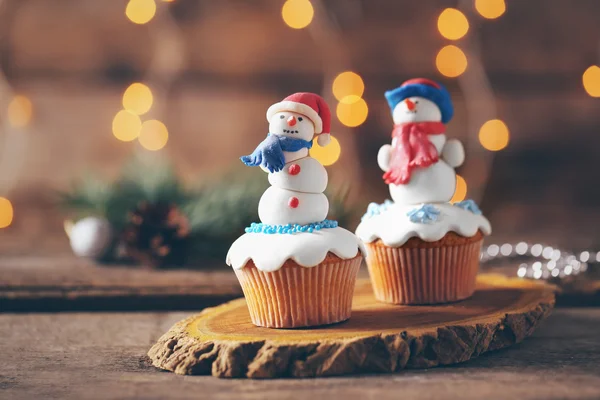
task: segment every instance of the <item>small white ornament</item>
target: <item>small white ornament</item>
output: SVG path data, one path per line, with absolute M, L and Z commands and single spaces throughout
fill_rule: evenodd
M 86 217 L 75 223 L 71 228 L 69 233 L 70 243 L 72 249 L 75 255 L 82 257 L 97 258 L 103 255 L 110 243 L 112 238 L 112 229 L 110 223 L 105 219 L 97 217 Z

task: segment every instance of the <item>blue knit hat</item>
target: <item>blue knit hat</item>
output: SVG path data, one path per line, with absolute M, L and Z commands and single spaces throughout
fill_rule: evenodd
M 417 78 L 406 81 L 398 88 L 385 92 L 385 96 L 392 111 L 403 100 L 410 97 L 422 97 L 432 101 L 438 106 L 441 112 L 442 118 L 441 123 L 447 123 L 452 119 L 454 111 L 450 95 L 446 88 L 440 84 L 431 80 L 422 78 Z

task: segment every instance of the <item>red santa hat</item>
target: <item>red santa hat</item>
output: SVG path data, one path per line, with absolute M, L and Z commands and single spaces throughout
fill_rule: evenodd
M 328 144 L 330 140 L 331 113 L 328 105 L 322 97 L 313 93 L 300 92 L 291 95 L 287 97 L 280 102 L 276 103 L 269 107 L 266 114 L 267 120 L 270 121 L 271 117 L 278 112 L 285 111 L 295 112 L 304 115 L 312 121 L 315 127 L 315 134 L 319 135 L 318 140 L 319 145 L 324 146 Z

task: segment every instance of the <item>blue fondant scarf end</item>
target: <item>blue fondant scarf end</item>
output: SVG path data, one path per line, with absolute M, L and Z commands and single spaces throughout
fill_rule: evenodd
M 312 146 L 312 141 L 275 135 L 269 133 L 265 139 L 259 144 L 252 154 L 240 157 L 241 161 L 248 166 L 262 166 L 267 169 L 270 173 L 281 171 L 285 164 L 285 160 L 283 152 L 293 152 L 298 151 L 304 148 L 310 149 Z

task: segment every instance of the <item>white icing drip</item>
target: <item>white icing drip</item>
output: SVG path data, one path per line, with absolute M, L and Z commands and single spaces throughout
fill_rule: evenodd
M 406 213 L 421 206 L 419 205 L 404 205 L 394 204 L 380 214 L 365 219 L 361 222 L 356 231 L 357 236 L 364 242 L 369 243 L 379 239 L 386 245 L 392 247 L 398 247 L 402 245 L 411 237 L 418 237 L 423 240 L 429 242 L 440 240 L 449 232 L 454 232 L 465 237 L 471 237 L 481 230 L 485 236 L 491 234 L 491 226 L 488 220 L 482 215 L 478 215 L 448 203 L 433 203 L 432 205 L 440 211 L 440 215 L 436 221 L 428 224 L 411 222 Z
M 235 269 L 242 269 L 250 259 L 260 271 L 271 272 L 278 270 L 289 258 L 304 267 L 313 267 L 321 263 L 330 252 L 343 259 L 350 259 L 356 256 L 359 251 L 366 255 L 362 242 L 352 233 L 342 228 L 323 229 L 312 233 L 279 234 L 246 233 L 234 242 L 227 255 L 226 262 Z

